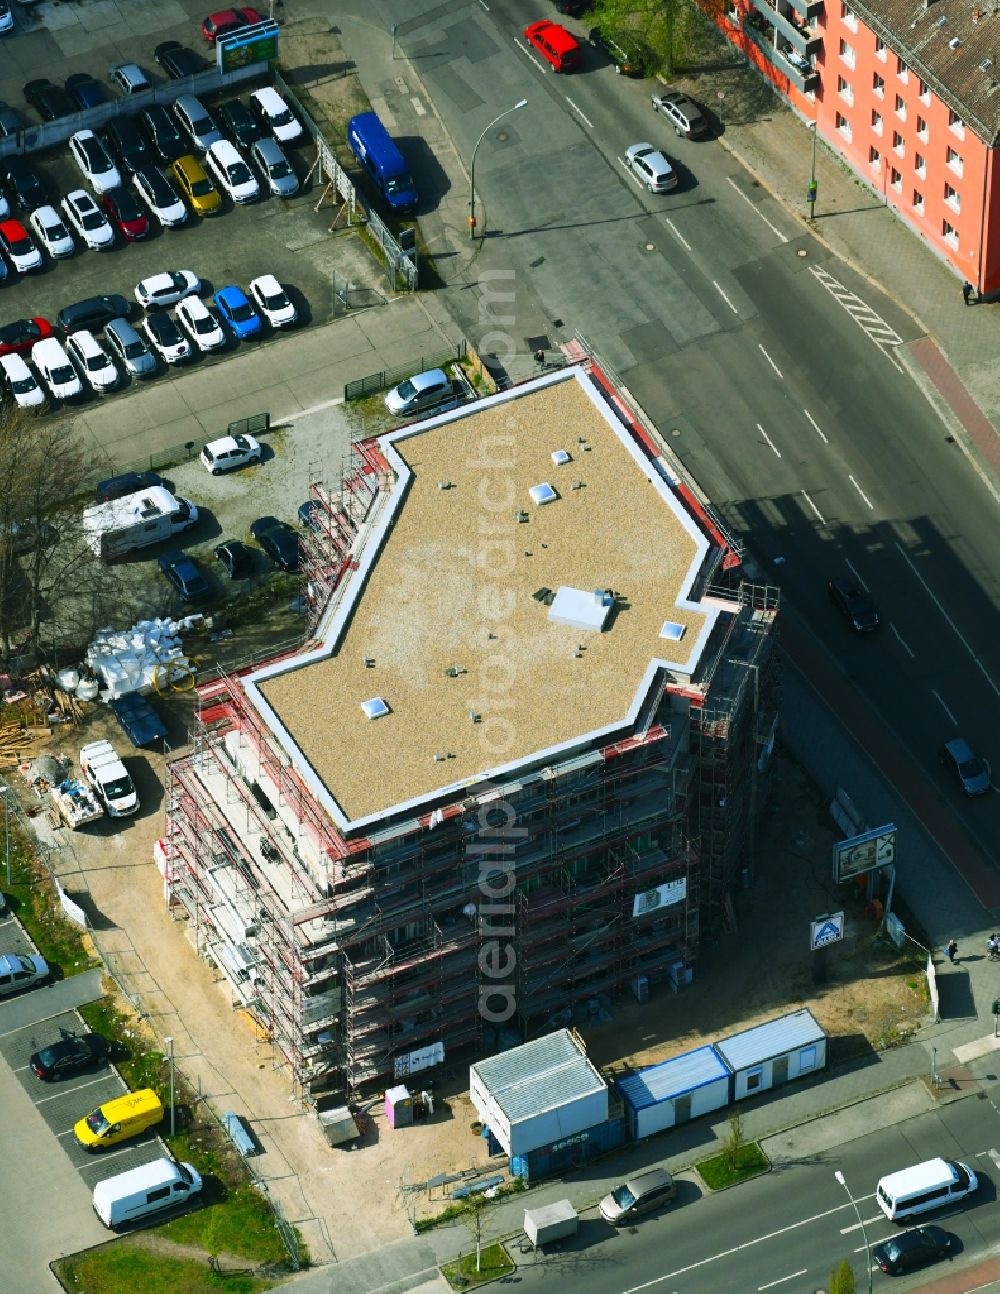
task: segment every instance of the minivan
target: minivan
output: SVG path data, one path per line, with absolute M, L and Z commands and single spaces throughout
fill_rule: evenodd
M 885 1176 L 878 1181 L 875 1200 L 890 1221 L 899 1222 L 962 1200 L 978 1188 L 977 1176 L 970 1167 L 959 1161 L 936 1158 Z
M 135 1137 L 156 1124 L 163 1118 L 164 1110 L 159 1098 L 152 1089 L 143 1089 L 108 1101 L 74 1125 L 73 1131 L 79 1145 L 86 1150 L 93 1152 Z
M 96 1183 L 93 1193 L 93 1209 L 100 1221 L 111 1230 L 116 1230 L 134 1221 L 185 1203 L 202 1190 L 202 1178 L 191 1164 L 164 1157 Z
M 556 72 L 565 73 L 580 67 L 581 53 L 579 42 L 568 31 L 559 24 L 546 20 L 539 20 L 525 28 L 523 34 L 528 41 L 542 56 Z
M 122 95 L 127 97 L 141 93 L 150 89 L 150 83 L 141 67 L 135 63 L 122 63 L 112 67 L 109 72 L 109 76 L 114 86 Z
M 655 1169 L 629 1179 L 602 1199 L 599 1209 L 602 1215 L 612 1226 L 621 1226 L 629 1223 L 636 1217 L 673 1202 L 676 1196 L 676 1184 L 670 1173 L 662 1169 Z
M 410 212 L 418 205 L 418 194 L 400 151 L 374 111 L 354 115 L 348 124 L 347 139 L 354 156 L 373 182 L 389 207 L 395 212 Z

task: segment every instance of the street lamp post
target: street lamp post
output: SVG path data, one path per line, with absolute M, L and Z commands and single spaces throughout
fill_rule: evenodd
M 174 1038 L 168 1035 L 165 1040 L 168 1050 L 169 1072 L 169 1094 L 170 1116 L 170 1134 L 172 1138 L 175 1134 L 175 1077 L 174 1054 Z
M 867 1274 L 867 1284 L 868 1294 L 872 1294 L 872 1277 L 871 1254 L 866 1228 L 857 1202 L 852 1194 L 842 1171 L 836 1169 L 835 1176 L 838 1183 L 844 1188 L 853 1207 L 861 1228 L 865 1249 L 865 1262 Z
M 807 194 L 807 201 L 809 205 L 809 220 L 812 224 L 815 219 L 815 206 L 817 195 L 816 168 L 816 157 L 818 121 L 813 121 L 812 126 L 811 173 Z
M 10 808 L 9 797 L 11 790 L 10 786 L 4 785 L 0 791 L 3 795 L 5 809 L 4 818 L 5 848 L 6 878 L 6 884 L 9 891 L 11 885 L 11 861 L 10 838 Z
M 470 238 L 474 239 L 476 235 L 475 192 L 475 169 L 477 153 L 482 142 L 489 131 L 502 119 L 527 105 L 527 99 L 523 99 L 500 114 L 488 124 L 479 137 L 474 148 L 470 171 L 470 212 L 469 216 Z

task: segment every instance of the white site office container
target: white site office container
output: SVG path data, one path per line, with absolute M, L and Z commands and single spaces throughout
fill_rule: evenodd
M 606 1122 L 609 1116 L 609 1090 L 574 1035 L 564 1029 L 474 1064 L 470 1067 L 470 1097 L 480 1117 L 509 1156 L 521 1156 Z
M 732 1100 L 739 1100 L 816 1072 L 825 1067 L 827 1036 L 808 1009 L 801 1009 L 714 1043 L 715 1050 L 732 1072 Z
M 730 1071 L 711 1046 L 706 1045 L 619 1080 L 616 1084 L 624 1102 L 628 1131 L 633 1138 L 643 1138 L 665 1129 L 722 1108 L 729 1102 Z

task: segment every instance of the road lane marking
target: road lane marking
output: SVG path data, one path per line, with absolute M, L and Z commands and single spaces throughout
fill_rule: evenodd
M 867 592 L 870 591 L 868 586 L 857 569 L 854 566 L 849 559 L 845 559 L 845 564 L 851 571 L 858 582 L 859 586 Z
M 829 444 L 828 438 L 813 418 L 807 409 L 803 409 L 803 413 L 814 429 L 824 442 L 825 443 Z
M 418 97 L 413 97 L 410 101 L 414 111 L 418 117 L 426 115 L 426 110 L 423 106 L 422 103 Z
M 903 339 L 864 301 L 822 267 L 811 266 L 810 271 L 816 279 L 849 314 L 900 373 L 904 373 L 905 369 L 888 348 L 903 345 Z
M 734 1247 L 698 1261 L 685 1267 L 652 1279 L 639 1285 L 624 1290 L 621 1294 L 635 1294 L 696 1270 L 720 1259 L 726 1258 L 755 1246 L 761 1243 L 778 1237 L 844 1210 L 853 1207 L 849 1202 L 834 1207 Z M 875 1197 L 871 1194 L 867 1197 L 860 1197 L 859 1203 Z
M 687 243 L 674 224 L 669 218 L 665 218 L 665 222 L 671 229 L 675 236 L 688 252 L 692 251 L 691 245 Z
M 727 177 L 728 182 L 735 191 L 751 208 L 783 243 L 788 243 L 788 238 L 776 226 L 772 224 L 762 212 L 740 188 L 731 177 Z
M 567 102 L 583 121 L 589 129 L 593 130 L 594 128 L 592 123 L 569 96 L 564 96 Z
M 932 694 L 939 703 L 951 721 L 957 728 L 958 722 L 955 716 L 951 711 L 937 691 L 932 688 Z
M 897 549 L 923 587 L 925 591 L 934 603 L 970 656 L 995 694 L 1000 698 L 1000 689 L 991 677 L 983 664 L 975 654 L 970 645 L 922 576 L 901 545 L 897 540 L 896 545 Z
M 781 459 L 782 455 L 765 431 L 759 422 L 756 427 L 777 458 Z
M 882 1220 L 884 1214 L 880 1214 L 864 1220 L 864 1222 L 857 1222 L 847 1227 L 839 1229 L 842 1235 L 847 1235 L 857 1230 L 862 1229 L 866 1225 L 871 1225 Z
M 862 499 L 870 510 L 874 510 L 873 504 L 871 502 L 865 494 L 854 476 L 849 474 L 849 480 L 852 484 Z
M 725 302 L 733 312 L 733 313 L 738 315 L 738 310 L 722 288 L 719 283 L 713 280 L 713 285 L 722 297 Z
M 798 1271 L 787 1276 L 758 1287 L 758 1292 L 764 1291 L 806 1274 L 808 1269 L 802 1269 Z
M 514 38 L 516 47 L 533 63 L 538 71 L 544 74 L 546 70 L 542 64 L 519 39 Z
M 899 643 L 908 654 L 911 659 L 915 659 L 915 653 L 909 646 L 892 623 L 890 621 L 890 628 Z
M 804 498 L 815 515 L 822 524 L 826 524 L 825 519 L 811 499 L 807 492 L 803 490 L 801 493 Z
M 779 368 L 762 345 L 758 342 L 758 348 L 779 378 L 783 380 L 783 376 Z

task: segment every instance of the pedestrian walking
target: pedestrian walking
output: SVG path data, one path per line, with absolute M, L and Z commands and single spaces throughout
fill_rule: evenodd
M 956 941 L 953 939 L 949 941 L 946 949 L 949 960 L 952 964 L 955 964 L 958 952 L 958 946 Z
M 972 285 L 969 281 L 964 281 L 962 287 L 962 293 L 964 302 L 966 306 L 970 306 L 970 300 L 974 290 Z

